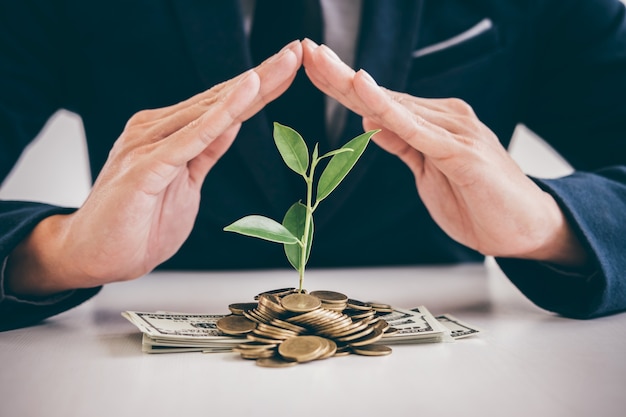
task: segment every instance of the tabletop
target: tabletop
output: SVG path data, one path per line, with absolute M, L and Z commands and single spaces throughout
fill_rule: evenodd
M 317 361 L 282 369 L 262 368 L 234 353 L 141 353 L 141 332 L 121 316 L 121 311 L 172 311 L 194 313 L 227 313 L 229 303 L 251 301 L 258 292 L 297 285 L 297 274 L 288 270 L 216 272 L 157 272 L 130 282 L 107 285 L 94 299 L 36 326 L 0 333 L 0 416 L 197 416 L 220 415 L 305 416 L 446 415 L 485 416 L 621 416 L 626 405 L 626 313 L 585 321 L 563 318 L 533 306 L 506 278 L 491 259 L 483 265 L 312 270 L 307 272 L 306 289 L 339 291 L 355 299 L 383 301 L 397 307 L 412 308 L 423 304 L 435 315 L 448 313 L 483 330 L 481 334 L 452 342 L 393 346 L 393 354 L 384 357 L 348 356 Z

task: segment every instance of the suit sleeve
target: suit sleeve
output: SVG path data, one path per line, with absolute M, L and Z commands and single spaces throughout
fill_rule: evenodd
M 589 318 L 626 310 L 626 181 L 626 16 L 624 5 L 617 0 L 578 0 L 566 3 L 553 1 L 554 10 L 545 10 L 538 26 L 536 66 L 530 88 L 533 92 L 524 122 L 562 154 L 576 170 L 572 175 L 556 179 L 534 179 L 541 188 L 552 195 L 560 206 L 575 232 L 592 257 L 592 269 L 588 271 L 562 271 L 540 263 L 513 259 L 496 259 L 503 270 L 516 286 L 540 307 L 570 317 Z
M 60 2 L 38 2 L 26 0 L 22 2 L 0 2 L 0 96 L 0 181 L 4 180 L 25 148 L 36 136 L 53 113 L 66 105 L 69 91 L 64 65 L 65 42 L 60 15 Z M 44 217 L 68 211 L 66 209 L 35 203 L 1 201 L 0 206 L 0 331 L 30 324 L 74 306 L 96 293 L 97 289 L 78 291 L 62 294 L 47 299 L 29 300 L 20 299 L 6 293 L 4 283 L 4 271 L 9 254 Z
M 0 206 L 0 331 L 12 329 L 36 323 L 46 318 L 69 309 L 81 303 L 96 294 L 100 288 L 92 288 L 69 291 L 49 297 L 28 299 L 17 297 L 5 291 L 4 273 L 9 254 L 30 232 L 43 218 L 55 214 L 67 214 L 73 210 L 36 203 L 1 201 Z

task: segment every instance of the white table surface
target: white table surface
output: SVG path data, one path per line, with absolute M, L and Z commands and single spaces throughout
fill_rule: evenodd
M 293 271 L 206 273 L 155 273 L 135 281 L 109 285 L 95 298 L 38 326 L 0 333 L 0 417 L 58 416 L 292 416 L 553 416 L 623 416 L 626 408 L 626 313 L 587 321 L 564 319 L 534 307 L 489 260 L 485 265 L 445 267 L 331 270 L 308 271 L 306 288 L 337 290 L 360 300 L 377 300 L 408 308 L 424 305 L 434 314 L 450 313 L 485 330 L 484 334 L 450 343 L 394 346 L 392 355 L 384 357 L 351 356 L 318 361 L 283 369 L 262 368 L 233 354 L 209 354 L 195 353 L 151 354 L 141 353 L 141 334 L 119 314 L 124 310 L 226 313 L 228 303 L 250 301 L 260 291 L 296 285 L 297 277 Z

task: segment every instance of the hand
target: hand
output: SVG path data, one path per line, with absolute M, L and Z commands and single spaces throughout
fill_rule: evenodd
M 480 122 L 469 105 L 458 99 L 428 99 L 415 97 L 381 88 L 364 70 L 355 72 L 346 65 L 326 46 L 320 46 L 309 40 L 305 40 L 303 62 L 308 76 L 319 89 L 362 116 L 365 130 L 382 129 L 372 138 L 379 146 L 400 158 L 413 172 L 419 194 L 434 220 L 453 239 L 486 255 L 532 259 L 574 266 L 583 265 L 586 261 L 585 252 L 569 227 L 560 209 L 552 197 L 543 191 L 525 175 L 503 147 L 493 132 Z
M 201 186 L 206 175 L 232 143 L 242 123 L 287 89 L 301 64 L 302 50 L 300 42 L 294 41 L 277 54 L 255 68 L 178 104 L 165 108 L 141 111 L 131 118 L 113 148 L 84 205 L 72 215 L 50 217 L 39 224 L 30 236 L 10 256 L 7 270 L 8 286 L 11 293 L 27 295 L 43 295 L 74 288 L 91 287 L 114 281 L 129 280 L 143 275 L 176 253 L 191 231 L 199 208 Z

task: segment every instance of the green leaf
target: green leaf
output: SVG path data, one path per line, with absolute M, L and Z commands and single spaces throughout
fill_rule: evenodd
M 299 237 L 300 240 L 303 241 L 306 216 L 306 206 L 299 201 L 291 206 L 285 215 L 283 221 L 283 226 L 291 232 L 295 236 Z M 301 253 L 302 247 L 298 244 L 284 244 L 285 253 L 291 265 L 298 271 L 301 261 Z M 313 237 L 313 221 L 312 217 L 308 237 L 307 246 L 306 261 L 308 261 L 311 249 Z
M 258 215 L 249 215 L 238 220 L 224 228 L 223 231 L 235 232 L 244 235 L 258 238 L 273 242 L 291 244 L 297 244 L 300 240 L 282 225 L 272 219 Z
M 276 145 L 284 161 L 288 167 L 297 173 L 304 176 L 305 175 L 309 165 L 309 155 L 306 143 L 299 133 L 293 129 L 275 122 L 274 123 L 274 130 L 273 134 Z
M 370 139 L 378 130 L 374 130 L 362 134 L 356 137 L 344 145 L 341 149 L 352 149 L 354 152 L 341 152 L 334 155 L 331 159 L 321 175 L 317 187 L 316 204 L 328 196 L 340 183 L 354 166 L 364 151 Z
M 314 147 L 314 148 L 311 160 L 314 161 L 318 159 L 319 151 L 319 143 L 316 143 Z
M 343 148 L 344 147 L 328 152 L 320 157 L 319 158 L 320 160 L 325 158 L 333 156 L 340 153 L 347 152 L 354 152 L 354 150 L 349 148 Z

